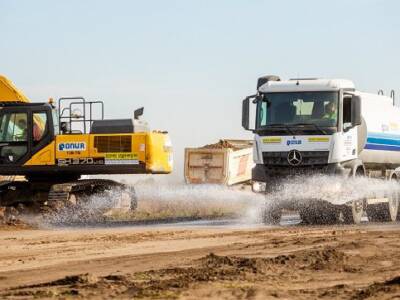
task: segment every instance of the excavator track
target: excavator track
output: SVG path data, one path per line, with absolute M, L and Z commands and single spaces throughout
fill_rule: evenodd
M 92 193 L 99 189 L 107 189 L 115 187 L 126 188 L 124 184 L 111 180 L 101 179 L 86 179 L 82 180 L 78 180 L 72 182 L 62 183 L 52 185 L 48 195 L 48 201 L 66 201 L 71 193 Z
M 131 209 L 135 209 L 137 205 L 137 201 L 135 193 L 134 188 L 118 182 L 112 180 L 102 179 L 85 179 L 71 182 L 55 184 L 51 186 L 48 196 L 47 202 L 62 201 L 64 202 L 70 199 L 71 195 L 80 196 L 84 195 L 87 196 L 95 195 L 113 189 L 117 189 L 118 191 L 127 193 L 131 200 L 129 204 Z
M 15 219 L 19 214 L 23 214 L 28 212 L 41 213 L 43 217 L 51 220 L 62 220 L 56 216 L 64 213 L 62 221 L 66 221 L 79 218 L 84 218 L 90 214 L 92 218 L 103 214 L 111 209 L 117 209 L 125 211 L 137 209 L 137 200 L 135 191 L 133 186 L 126 185 L 112 180 L 102 179 L 83 179 L 69 182 L 55 183 L 20 181 L 4 181 L 0 182 L 0 206 L 4 207 L 7 212 L 6 220 L 10 220 Z M 101 203 L 92 210 L 95 212 L 90 212 L 90 204 L 93 199 Z M 68 214 L 68 218 L 64 217 Z

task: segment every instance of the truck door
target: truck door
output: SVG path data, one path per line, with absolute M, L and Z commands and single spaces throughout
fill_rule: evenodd
M 357 128 L 352 126 L 352 119 L 351 115 L 352 107 L 352 98 L 346 95 L 345 95 L 343 99 L 343 125 L 342 123 L 343 131 L 343 137 L 342 144 L 343 142 L 342 149 L 343 149 L 342 156 L 342 160 L 348 160 L 356 158 L 358 154 L 357 147 L 358 142 L 357 133 Z

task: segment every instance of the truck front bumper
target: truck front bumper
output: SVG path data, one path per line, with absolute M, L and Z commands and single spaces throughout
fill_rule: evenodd
M 286 178 L 294 176 L 309 175 L 319 174 L 330 175 L 345 175 L 346 173 L 345 168 L 338 163 L 334 163 L 332 164 L 319 165 L 311 166 L 301 166 L 297 167 L 287 166 L 272 166 L 261 164 L 257 164 L 252 170 L 252 181 L 262 182 L 266 183 L 271 181 L 271 180 L 275 181 Z

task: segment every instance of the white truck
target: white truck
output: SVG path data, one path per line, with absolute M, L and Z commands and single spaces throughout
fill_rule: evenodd
M 247 130 L 254 131 L 254 141 L 253 154 L 255 165 L 252 171 L 252 179 L 255 189 L 259 191 L 269 191 L 281 179 L 294 175 L 315 174 L 333 174 L 347 176 L 377 176 L 391 180 L 399 178 L 400 154 L 400 109 L 394 106 L 394 99 L 382 95 L 365 93 L 356 90 L 352 81 L 341 79 L 319 79 L 313 78 L 282 80 L 276 76 L 265 76 L 258 79 L 257 93 L 243 100 L 242 113 L 242 126 Z M 380 199 L 357 199 L 340 207 L 334 207 L 330 211 L 299 209 L 301 218 L 310 223 L 317 221 L 324 222 L 331 222 L 341 216 L 345 222 L 359 223 L 364 213 L 368 212 L 368 219 L 376 221 L 395 221 L 398 214 L 399 201 L 396 193 Z M 269 218 L 275 220 L 280 217 L 275 210 Z M 255 118 L 255 126 L 250 126 L 250 117 Z M 249 116 L 252 110 L 256 112 L 256 116 Z

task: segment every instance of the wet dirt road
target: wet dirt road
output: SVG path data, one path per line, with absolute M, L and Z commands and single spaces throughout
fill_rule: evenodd
M 298 226 L 279 227 L 218 225 L 206 226 L 188 223 L 179 225 L 139 227 L 125 227 L 80 229 L 18 230 L 0 229 L 0 298 L 18 299 L 41 298 L 80 298 L 107 299 L 113 297 L 120 299 L 145 298 L 162 298 L 197 299 L 201 298 L 222 299 L 309 299 L 317 298 L 332 299 L 392 299 L 400 296 L 400 224 L 379 225 L 310 227 Z

